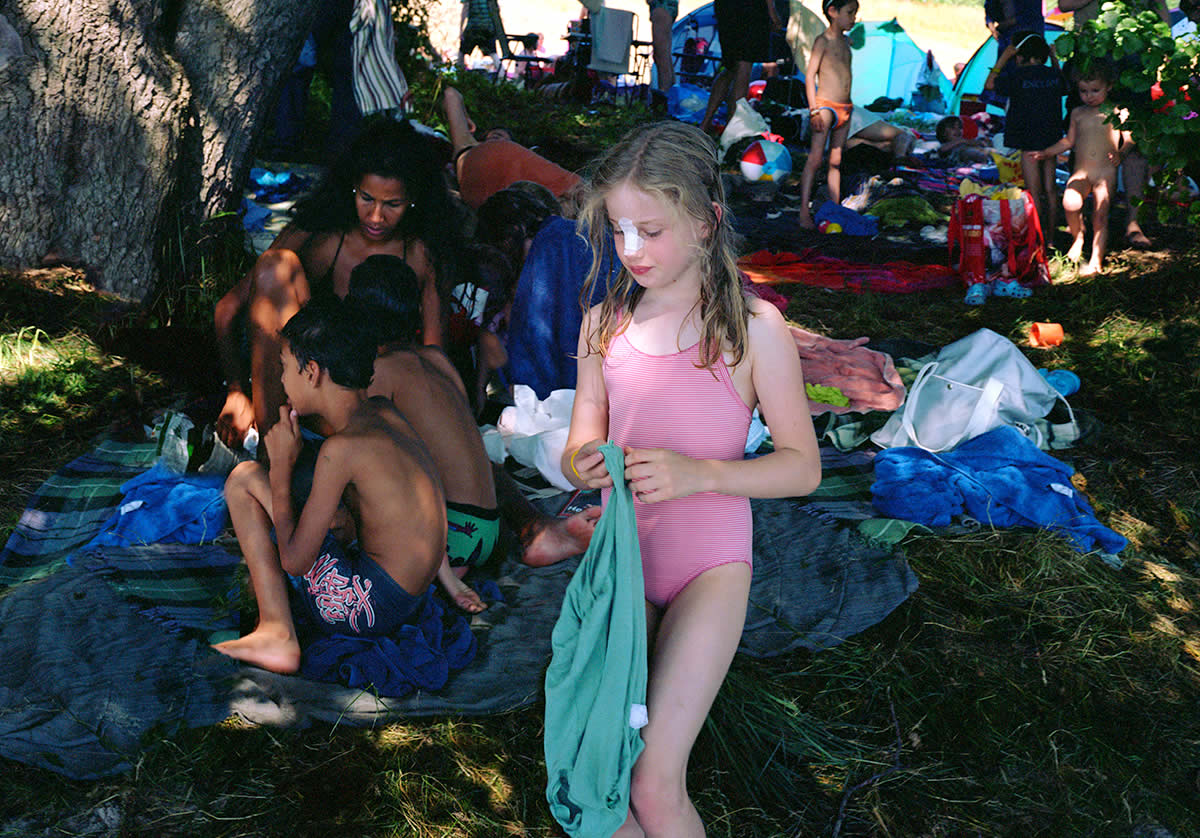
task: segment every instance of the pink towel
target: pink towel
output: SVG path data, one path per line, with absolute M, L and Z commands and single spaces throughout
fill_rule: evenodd
M 813 402 L 809 405 L 814 415 L 829 411 L 839 414 L 874 410 L 893 411 L 903 403 L 906 391 L 892 360 L 887 354 L 865 348 L 869 338 L 863 337 L 852 340 L 834 339 L 812 333 L 795 326 L 790 326 L 802 362 L 805 382 L 809 384 L 836 387 L 851 401 L 848 406 L 837 406 Z

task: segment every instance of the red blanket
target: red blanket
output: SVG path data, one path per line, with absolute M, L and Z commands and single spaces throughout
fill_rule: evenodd
M 767 284 L 799 283 L 819 287 L 848 290 L 858 294 L 867 291 L 890 293 L 908 293 L 960 286 L 961 281 L 953 270 L 947 266 L 927 265 L 898 261 L 879 264 L 856 263 L 822 255 L 816 248 L 807 248 L 799 254 L 761 250 L 743 257 L 738 264 L 754 283 Z

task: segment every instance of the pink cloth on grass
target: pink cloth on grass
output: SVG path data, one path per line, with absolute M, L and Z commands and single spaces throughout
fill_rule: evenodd
M 905 396 L 905 388 L 890 356 L 864 347 L 870 338 L 864 337 L 851 340 L 830 338 L 807 331 L 796 326 L 789 326 L 803 365 L 804 381 L 808 384 L 836 387 L 851 401 L 846 407 L 810 402 L 811 413 L 815 415 L 825 412 L 841 414 L 874 410 L 893 411 L 901 405 Z

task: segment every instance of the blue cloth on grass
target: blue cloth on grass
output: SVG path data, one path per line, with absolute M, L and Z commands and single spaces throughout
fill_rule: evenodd
M 1072 468 L 1038 449 L 1034 443 L 1010 426 L 1001 426 L 963 443 L 950 452 L 935 454 L 913 446 L 886 449 L 874 457 L 875 481 L 872 487 L 873 503 L 883 515 L 933 526 L 948 526 L 955 515 L 966 515 L 996 527 L 1029 526 L 1060 532 L 1081 553 L 1096 549 L 1111 555 L 1118 553 L 1128 544 L 1125 538 L 1099 522 L 1086 499 L 1071 486 Z
M 878 232 L 878 219 L 872 216 L 865 216 L 851 209 L 842 206 L 832 201 L 825 201 L 819 208 L 814 216 L 815 222 L 819 225 L 825 222 L 841 224 L 843 234 L 853 236 L 875 236 Z
M 552 633 L 552 660 L 547 670 L 544 745 L 548 777 L 547 798 L 555 819 L 570 836 L 611 836 L 627 818 L 632 766 L 644 747 L 639 730 L 644 721 L 647 678 L 647 644 L 641 555 L 631 491 L 625 482 L 623 449 L 611 442 L 599 448 L 615 484 L 608 505 L 597 524 L 584 558 L 567 588 L 560 616 Z
M 477 643 L 466 620 L 459 615 L 446 613 L 434 595 L 432 585 L 422 602 L 420 614 L 412 623 L 401 626 L 389 636 L 367 637 L 337 634 L 320 636 L 303 646 L 301 673 L 312 680 L 344 684 L 352 688 L 369 689 L 382 696 L 401 697 L 415 690 L 436 691 L 445 686 L 451 673 L 468 665 L 475 658 Z
M 505 376 L 511 383 L 529 385 L 542 400 L 558 389 L 575 389 L 577 368 L 576 355 L 581 324 L 580 293 L 592 262 L 592 249 L 588 241 L 576 234 L 574 222 L 553 215 L 542 226 L 534 237 L 518 281 L 511 311 L 507 351 L 510 357 Z M 612 261 L 606 255 L 589 306 L 598 303 L 607 291 L 607 278 L 612 274 Z
M 213 541 L 220 535 L 225 525 L 227 508 L 223 495 L 224 478 L 216 475 L 178 474 L 160 463 L 124 483 L 120 488 L 123 498 L 118 510 L 102 527 L 100 531 L 85 547 L 102 546 L 130 546 L 142 544 L 169 543 L 198 544 Z

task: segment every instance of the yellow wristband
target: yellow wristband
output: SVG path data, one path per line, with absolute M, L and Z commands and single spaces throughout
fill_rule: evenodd
M 582 478 L 577 469 L 574 462 L 575 458 L 578 454 L 581 449 L 576 449 L 569 461 L 570 466 L 574 474 L 577 479 L 582 480 Z

